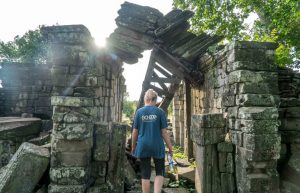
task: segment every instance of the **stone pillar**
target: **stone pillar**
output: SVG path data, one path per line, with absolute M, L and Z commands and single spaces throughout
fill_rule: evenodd
M 280 145 L 280 136 L 278 133 L 278 107 L 279 102 L 278 91 L 278 75 L 276 66 L 274 64 L 274 49 L 277 47 L 271 43 L 245 42 L 235 42 L 228 47 L 227 58 L 228 81 L 226 91 L 223 95 L 222 103 L 227 109 L 228 126 L 232 137 L 232 141 L 236 146 L 236 155 L 235 159 L 236 167 L 236 180 L 238 193 L 247 193 L 251 192 L 260 193 L 272 193 L 279 192 L 279 180 L 276 165 L 279 157 Z
M 90 75 L 93 70 L 94 59 L 92 49 L 93 48 L 92 39 L 87 28 L 81 25 L 71 25 L 69 26 L 56 26 L 43 28 L 42 33 L 48 38 L 50 45 L 49 58 L 48 62 L 52 63 L 51 74 L 53 86 L 51 104 L 53 107 L 53 129 L 51 147 L 50 182 L 48 189 L 48 193 L 70 193 L 75 192 L 82 193 L 86 191 L 88 180 L 90 179 L 91 159 L 91 151 L 93 144 L 93 121 L 97 114 L 97 110 L 94 106 L 94 97 L 96 92 L 92 87 L 94 82 Z
M 222 176 L 220 173 L 219 163 L 221 163 L 218 157 L 218 151 L 220 143 L 224 141 L 225 137 L 225 119 L 223 118 L 223 114 L 203 114 L 201 115 L 193 115 L 191 123 L 191 138 L 194 143 L 196 164 L 195 178 L 196 184 L 196 188 L 197 192 L 206 193 L 212 193 L 229 192 L 223 183 L 222 186 L 223 190 L 221 190 L 221 178 L 225 178 L 227 177 L 233 181 L 233 176 L 225 173 Z M 230 182 L 223 179 L 222 182 L 228 183 Z M 226 163 L 226 157 L 225 160 Z
M 91 150 L 93 143 L 93 121 L 91 116 L 94 103 L 92 98 L 76 97 L 53 96 L 51 99 L 51 103 L 53 106 L 53 130 L 51 146 L 51 160 L 50 177 L 51 183 L 49 186 L 49 193 L 67 192 L 76 192 L 81 193 L 85 192 L 90 175 Z

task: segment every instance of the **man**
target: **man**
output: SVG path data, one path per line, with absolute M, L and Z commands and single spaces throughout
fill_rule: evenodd
M 172 146 L 167 131 L 167 122 L 165 113 L 159 108 L 155 106 L 157 101 L 157 94 L 154 90 L 150 89 L 145 92 L 144 100 L 145 106 L 137 110 L 134 121 L 133 129 L 132 134 L 132 152 L 135 156 L 141 160 L 140 165 L 141 168 L 142 184 L 143 193 L 150 193 L 150 187 L 151 165 L 151 158 L 153 158 L 155 165 L 156 176 L 154 183 L 154 193 L 161 193 L 161 191 L 163 184 L 165 172 L 165 151 L 164 140 L 169 150 L 169 152 L 172 156 Z

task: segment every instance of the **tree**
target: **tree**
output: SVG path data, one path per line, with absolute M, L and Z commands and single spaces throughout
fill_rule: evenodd
M 263 41 L 275 42 L 278 43 L 278 47 L 276 51 L 275 62 L 280 66 L 290 65 L 294 67 L 300 67 L 299 61 L 300 57 L 300 5 L 299 0 L 217 0 L 173 0 L 173 4 L 178 8 L 191 10 L 195 12 L 194 16 L 191 20 L 192 28 L 191 30 L 196 33 L 200 33 L 205 32 L 211 34 L 216 34 L 225 36 L 229 40 L 240 40 Z M 255 14 L 259 17 L 254 22 L 253 26 L 249 26 L 245 21 L 250 16 Z
M 20 37 L 21 36 L 16 36 L 13 41 L 10 41 L 6 43 L 2 41 L 0 41 L 0 59 L 3 59 L 7 61 L 14 62 L 12 61 L 21 62 L 31 62 L 42 63 L 46 61 L 47 43 L 44 39 L 41 33 L 41 27 L 43 26 L 39 26 L 38 28 L 34 30 L 30 30 Z
M 134 117 L 134 114 L 136 110 L 137 106 L 137 101 L 132 101 L 128 100 L 128 98 L 129 94 L 127 93 L 126 92 L 124 97 L 123 104 L 123 111 L 122 109 L 123 114 L 127 115 L 125 116 L 131 119 Z

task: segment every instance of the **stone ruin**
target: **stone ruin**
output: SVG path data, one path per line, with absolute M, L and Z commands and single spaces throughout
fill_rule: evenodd
M 155 89 L 164 100 L 163 107 L 167 106 L 173 98 L 173 130 L 175 143 L 183 147 L 189 158 L 194 157 L 196 162 L 195 177 L 196 192 L 211 193 L 296 193 L 300 192 L 300 133 L 299 129 L 300 107 L 299 96 L 300 74 L 288 69 L 278 69 L 274 64 L 274 51 L 277 46 L 271 43 L 247 42 L 235 42 L 223 47 L 218 47 L 216 52 L 209 52 L 208 47 L 216 44 L 223 37 L 203 35 L 196 36 L 187 31 L 189 27 L 188 20 L 193 14 L 188 11 L 174 10 L 165 16 L 156 9 L 124 2 L 121 6 L 116 23 L 118 27 L 110 36 L 105 50 L 96 48 L 90 33 L 86 27 L 79 25 L 45 27 L 42 31 L 49 44 L 48 61 L 44 64 L 1 63 L 0 76 L 3 86 L 0 91 L 0 193 L 65 193 L 124 192 L 125 175 L 128 164 L 125 154 L 126 126 L 121 124 L 122 118 L 122 99 L 126 89 L 122 72 L 123 61 L 130 64 L 136 63 L 145 49 L 153 49 L 143 87 L 143 91 L 149 88 Z M 153 82 L 160 83 L 158 88 Z

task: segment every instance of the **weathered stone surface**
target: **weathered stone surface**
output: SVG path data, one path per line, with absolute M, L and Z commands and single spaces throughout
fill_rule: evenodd
M 81 185 L 86 183 L 88 179 L 90 171 L 87 167 L 65 167 L 55 168 L 51 167 L 50 170 L 50 178 L 51 182 L 56 184 L 63 185 Z
M 3 172 L 1 172 L 0 179 L 0 192 L 3 193 L 32 193 L 32 192 L 47 168 L 49 163 L 49 152 L 47 149 L 25 142 L 19 148 L 8 164 Z
M 241 94 L 236 96 L 236 101 L 237 105 L 242 106 L 278 106 L 279 102 L 279 97 L 274 95 L 266 94 Z
M 91 138 L 93 133 L 93 124 L 82 124 L 76 123 L 78 124 L 56 124 L 54 125 L 53 134 L 58 139 L 77 140 L 81 140 L 89 138 Z
M 295 184 L 285 180 L 283 180 L 281 181 L 281 185 L 280 189 L 281 193 L 296 193 L 300 192 L 300 186 L 297 184 Z
M 273 120 L 278 118 L 278 112 L 277 108 L 273 107 L 240 107 L 238 111 L 238 118 L 245 119 L 252 119 L 256 120 L 267 119 L 273 119 Z
M 118 193 L 123 191 L 124 187 L 124 167 L 119 167 L 124 165 L 125 153 L 126 130 L 126 125 L 122 125 L 117 123 L 112 123 L 110 127 L 111 132 L 112 131 L 111 135 L 110 144 L 110 160 L 108 165 L 107 174 L 107 183 L 110 184 L 110 188 L 111 192 Z
M 106 193 L 110 192 L 109 190 L 109 186 L 106 184 L 104 184 L 100 186 L 96 186 L 88 188 L 87 193 L 99 193 L 101 192 Z
M 92 169 L 91 172 L 91 177 L 95 179 L 95 185 L 101 185 L 105 183 L 107 167 L 108 163 L 106 162 L 101 162 L 93 161 L 91 164 Z
M 215 148 L 215 145 L 211 145 L 203 146 L 195 145 L 195 159 L 197 160 L 196 165 L 195 181 L 200 183 L 195 184 L 197 192 L 211 192 L 212 190 L 212 169 L 211 167 L 212 159 L 218 159 L 216 158 L 212 158 L 212 148 Z
M 51 99 L 51 105 L 54 106 L 62 106 L 79 107 L 91 107 L 95 104 L 93 104 L 93 100 L 92 98 L 80 97 L 76 97 L 58 96 L 52 96 Z
M 229 152 L 227 153 L 233 152 L 233 144 L 226 142 L 221 142 L 223 143 L 219 143 L 217 146 L 218 152 Z
M 85 26 L 81 25 L 66 25 L 62 26 L 59 26 L 43 27 L 42 30 L 43 35 L 51 42 L 53 43 L 78 44 L 86 44 L 91 43 L 92 39 L 89 31 Z
M 192 123 L 192 127 L 197 128 L 218 128 L 225 127 L 225 120 L 222 113 L 212 113 L 210 114 L 204 114 L 196 115 L 192 115 L 192 120 L 191 118 Z
M 230 96 L 224 95 L 222 97 L 222 105 L 226 107 L 231 107 L 236 106 L 236 96 L 232 95 L 234 96 Z
M 225 139 L 225 129 L 223 128 L 195 128 L 191 127 L 191 140 L 199 145 L 207 145 L 216 144 L 224 141 Z
M 51 167 L 83 167 L 88 166 L 91 160 L 91 151 L 79 151 L 77 152 L 51 152 Z
M 280 158 L 280 153 L 279 149 L 272 150 L 258 151 L 247 150 L 247 149 L 242 147 L 238 147 L 236 148 L 237 152 L 237 156 L 236 159 L 240 158 L 241 160 L 242 158 L 249 161 L 262 161 L 275 160 Z
M 300 118 L 300 107 L 290 107 L 286 109 L 286 113 L 285 116 L 291 118 L 289 117 L 294 118 Z
M 250 94 L 248 93 L 255 94 L 270 94 L 277 95 L 279 94 L 279 90 L 278 87 L 277 82 L 267 82 L 269 83 L 264 82 L 254 83 L 250 82 L 247 82 L 243 83 L 238 83 L 237 90 L 234 94 Z
M 278 127 L 280 123 L 279 121 L 275 120 L 254 120 L 240 119 L 236 119 L 235 124 L 235 128 L 236 130 L 240 130 L 243 132 L 247 133 L 260 134 L 264 134 L 277 133 L 278 131 Z
M 93 156 L 94 160 L 99 161 L 108 161 L 109 159 L 109 150 L 110 138 L 110 134 L 108 133 L 100 135 L 96 135 L 95 145 L 93 149 Z
M 270 150 L 276 152 L 276 151 L 280 152 L 280 135 L 276 134 L 259 134 L 261 135 L 249 134 L 243 133 L 243 147 L 247 148 L 248 150 L 257 151 L 261 151 Z
M 13 142 L 9 140 L 0 140 L 0 168 L 1 168 L 7 164 L 8 164 L 8 163 L 13 156 L 16 151 L 16 144 Z
M 93 145 L 93 140 L 92 138 L 88 138 L 83 140 L 74 140 L 58 139 L 54 136 L 53 138 L 52 136 L 51 147 L 52 151 L 59 152 L 75 152 L 90 151 Z
M 300 107 L 300 99 L 296 98 L 281 98 L 280 107 Z
M 63 123 L 61 122 L 68 123 L 84 123 L 91 122 L 92 120 L 90 117 L 84 114 L 73 111 L 70 111 L 66 113 L 57 113 L 53 115 L 52 119 L 54 123 Z
M 239 83 L 243 83 L 247 82 L 252 83 L 257 83 L 264 82 L 269 84 L 273 82 L 277 82 L 278 81 L 278 77 L 277 73 L 270 72 L 266 72 L 260 71 L 262 72 L 256 72 L 244 70 L 237 70 L 239 71 L 234 71 L 229 74 L 228 79 L 228 83 L 230 84 Z
M 227 71 L 230 72 L 238 70 L 245 70 L 262 71 L 273 71 L 273 72 L 277 70 L 277 66 L 273 64 L 275 63 L 269 62 L 270 63 L 247 61 L 235 61 L 237 62 L 233 62 L 227 65 Z
M 41 119 L 37 118 L 29 118 L 9 117 L 3 117 L 1 118 L 0 119 L 0 140 L 9 140 L 22 142 L 22 139 L 30 136 L 34 137 L 38 135 L 40 133 L 41 129 Z
M 96 123 L 94 127 L 95 133 L 94 140 L 93 156 L 94 160 L 99 161 L 108 161 L 109 159 L 109 150 L 110 140 L 109 125 L 106 123 Z
M 48 187 L 48 193 L 85 193 L 86 187 L 85 185 L 62 185 L 50 184 Z
M 260 161 L 259 162 L 247 161 L 242 155 L 240 158 L 240 154 L 237 154 L 236 161 L 235 160 L 236 168 L 236 175 L 237 185 L 238 191 L 243 193 L 250 192 L 264 192 L 269 193 L 274 192 L 279 193 L 279 176 L 276 167 L 276 160 L 268 161 L 264 162 Z

